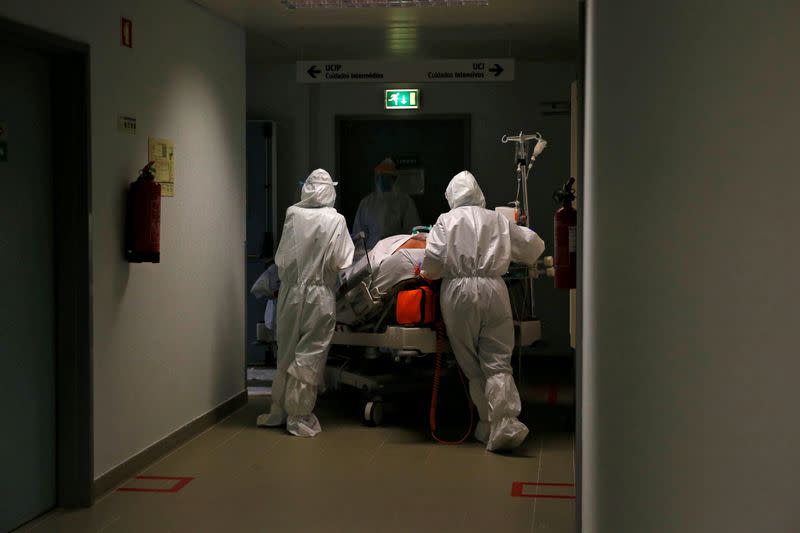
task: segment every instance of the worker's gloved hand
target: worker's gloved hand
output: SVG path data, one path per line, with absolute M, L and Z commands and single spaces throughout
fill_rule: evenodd
M 415 276 L 428 283 L 430 283 L 434 280 L 427 278 L 424 272 L 421 267 L 421 263 L 416 263 L 414 272 Z

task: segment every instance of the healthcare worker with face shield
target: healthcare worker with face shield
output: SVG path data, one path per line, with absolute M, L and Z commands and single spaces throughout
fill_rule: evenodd
M 277 370 L 273 385 L 271 412 L 258 416 L 257 425 L 271 427 L 286 424 L 288 432 L 298 436 L 313 436 L 322 431 L 319 422 L 313 411 L 335 325 L 335 289 L 338 270 L 351 266 L 354 248 L 345 220 L 333 207 L 336 198 L 335 185 L 327 171 L 319 169 L 309 175 L 302 189 L 301 200 L 287 210 L 283 232 L 275 258 L 281 283 L 277 308 Z
M 397 179 L 397 169 L 393 161 L 387 158 L 375 168 L 375 180 L 376 190 L 362 199 L 357 210 L 352 233 L 357 234 L 363 231 L 366 236 L 366 245 L 370 251 L 379 240 L 393 235 L 410 233 L 413 227 L 420 225 L 420 218 L 413 200 L 409 195 L 395 191 L 394 186 Z
M 544 250 L 544 243 L 535 232 L 512 223 L 499 213 L 485 209 L 485 198 L 472 173 L 465 171 L 455 176 L 446 189 L 446 197 L 452 210 L 440 216 L 428 236 L 422 273 L 430 279 L 443 279 L 440 302 L 449 340 L 459 365 L 469 380 L 470 395 L 478 410 L 480 419 L 475 432 L 476 439 L 484 443 L 489 451 L 510 450 L 520 445 L 528 435 L 529 429 L 517 419 L 521 411 L 521 400 L 512 376 L 511 359 L 514 341 L 514 334 L 510 302 L 507 288 L 501 276 L 508 271 L 510 261 L 532 266 Z

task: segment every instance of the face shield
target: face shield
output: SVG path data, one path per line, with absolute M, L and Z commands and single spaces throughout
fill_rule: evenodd
M 392 191 L 397 180 L 397 176 L 393 174 L 380 173 L 375 176 L 376 191 L 380 192 L 387 193 Z

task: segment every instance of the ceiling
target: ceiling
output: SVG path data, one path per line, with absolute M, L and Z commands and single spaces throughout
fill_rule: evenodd
M 248 62 L 283 60 L 418 58 L 477 58 L 510 57 L 533 60 L 573 60 L 577 54 L 578 18 L 577 0 L 490 0 L 490 7 L 304 9 L 288 10 L 277 0 L 193 0 L 199 4 L 247 29 Z

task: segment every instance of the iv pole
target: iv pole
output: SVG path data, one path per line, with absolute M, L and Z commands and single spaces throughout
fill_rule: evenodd
M 524 135 L 521 131 L 519 135 L 511 137 L 505 135 L 501 138 L 501 142 L 505 144 L 511 142 L 516 144 L 516 156 L 518 187 L 517 200 L 518 202 L 519 188 L 521 186 L 523 190 L 523 217 L 521 217 L 526 227 L 531 228 L 531 220 L 527 184 L 530 170 L 531 170 L 533 163 L 547 146 L 547 141 L 538 133 Z M 529 161 L 528 153 L 531 141 L 536 141 Z
M 519 218 L 523 224 L 530 229 L 532 223 L 528 195 L 528 178 L 534 162 L 547 146 L 547 142 L 538 132 L 534 134 L 524 134 L 521 132 L 516 136 L 511 136 L 505 135 L 500 139 L 503 144 L 511 142 L 516 144 L 516 167 L 518 187 L 515 205 L 519 208 L 519 189 L 522 188 L 523 196 L 523 215 Z M 528 274 L 532 318 L 536 318 L 535 309 L 533 278 Z M 530 157 L 528 155 L 532 141 L 536 141 Z

